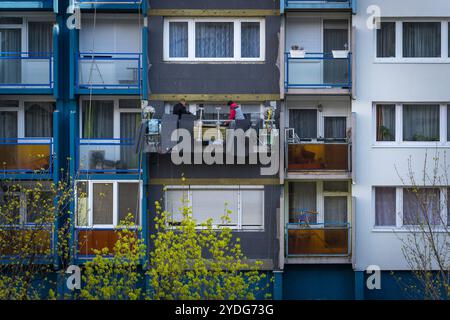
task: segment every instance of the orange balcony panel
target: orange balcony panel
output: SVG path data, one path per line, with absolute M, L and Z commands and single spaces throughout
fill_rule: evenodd
M 288 230 L 288 255 L 345 255 L 349 253 L 349 229 L 345 228 L 340 228 L 332 229 L 334 228 L 323 229 L 325 228 L 312 229 L 304 228 L 306 229 Z
M 115 244 L 119 238 L 119 233 L 115 230 L 108 229 L 104 230 L 99 229 L 95 230 L 78 230 L 78 255 L 82 256 L 91 255 L 95 255 L 94 250 L 101 250 L 108 247 L 109 252 L 113 252 Z
M 52 232 L 50 230 L 16 229 L 4 229 L 0 231 L 0 237 L 3 238 L 3 245 L 5 246 L 0 247 L 0 255 L 5 256 L 18 256 L 22 257 L 33 254 L 40 255 L 51 255 Z M 5 239 L 9 240 L 4 241 Z
M 49 170 L 51 162 L 51 144 L 35 144 L 31 145 L 27 144 L 0 144 L 0 167 L 2 170 L 15 171 L 13 170 L 24 171 Z
M 348 144 L 290 144 L 288 147 L 288 170 L 295 171 L 307 171 L 332 170 L 349 171 L 349 162 L 348 158 L 349 146 Z

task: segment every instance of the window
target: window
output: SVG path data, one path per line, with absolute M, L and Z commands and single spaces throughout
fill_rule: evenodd
M 411 57 L 415 58 L 422 57 L 441 57 L 441 22 L 403 22 L 403 57 Z
M 102 139 L 113 138 L 114 134 L 114 101 L 108 101 L 96 100 L 90 101 L 84 100 L 82 106 L 82 116 L 83 120 L 82 133 L 83 138 L 93 139 L 92 138 L 98 139 Z
M 324 196 L 324 224 L 329 226 L 330 225 L 342 225 L 347 223 L 348 201 L 347 196 Z
M 294 128 L 299 138 L 304 139 L 317 139 L 317 110 L 313 109 L 290 109 L 289 112 L 289 124 L 291 128 Z
M 46 53 L 49 53 L 53 51 L 53 47 L 52 43 L 53 39 L 52 31 L 53 25 L 51 22 L 29 22 L 28 27 L 28 50 L 32 56 L 41 56 Z
M 439 105 L 403 105 L 403 141 L 440 141 L 440 109 Z
M 17 128 L 18 120 L 18 112 L 16 111 L 0 111 L 0 138 L 16 138 L 18 134 L 18 126 Z
M 396 187 L 375 187 L 375 226 L 396 226 Z
M 141 184 L 136 181 L 78 181 L 76 185 L 76 211 L 77 215 L 76 220 L 78 227 L 108 228 L 118 226 L 130 214 L 133 218 L 133 223 L 140 226 L 140 212 L 142 196 L 141 195 Z
M 395 111 L 396 105 L 376 105 L 376 119 L 377 133 L 376 141 L 395 141 L 396 138 L 395 133 L 396 128 L 395 125 L 396 118 L 395 117 Z
M 317 223 L 317 207 L 316 200 L 317 196 L 316 189 L 316 182 L 303 182 L 301 183 L 289 183 L 289 222 L 292 223 L 300 222 L 305 220 L 310 223 Z
M 325 137 L 325 139 L 346 139 L 346 130 L 347 126 L 346 121 L 346 117 L 324 117 Z
M 226 214 L 227 210 L 231 211 L 230 216 L 230 222 L 225 224 L 234 229 L 260 230 L 264 228 L 264 191 L 263 187 L 246 186 L 234 187 L 211 187 L 207 188 L 199 186 L 191 186 L 188 188 L 184 187 L 170 187 L 165 194 L 165 206 L 167 211 L 172 213 L 173 221 L 178 221 L 182 219 L 182 207 L 192 207 L 192 215 L 199 225 L 206 222 L 208 219 L 212 219 L 213 225 L 218 226 L 223 225 L 222 217 Z
M 396 31 L 396 26 L 395 22 L 381 22 L 381 28 L 377 30 L 377 57 L 384 58 L 395 57 L 395 49 L 396 37 L 395 39 Z
M 441 209 L 440 202 L 440 190 L 437 188 L 431 188 L 413 189 L 403 188 L 403 225 L 414 225 L 427 224 L 436 225 L 440 224 L 440 213 Z
M 264 61 L 264 19 L 234 19 L 230 18 L 208 19 L 203 18 L 181 19 L 165 19 L 164 44 L 165 60 L 198 61 Z
M 53 119 L 54 103 L 50 102 L 25 102 L 25 130 L 26 128 L 25 137 L 53 137 Z

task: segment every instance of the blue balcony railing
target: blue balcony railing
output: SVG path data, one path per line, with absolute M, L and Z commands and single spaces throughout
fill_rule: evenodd
M 53 171 L 53 138 L 0 138 L 0 173 L 40 173 L 51 174 Z
M 352 53 L 345 54 L 341 56 L 335 56 L 331 53 L 307 53 L 303 56 L 299 56 L 293 57 L 290 52 L 285 52 L 285 89 L 304 88 L 340 88 L 350 90 L 352 86 L 352 62 Z
M 92 53 L 82 52 L 77 55 L 76 87 L 79 89 L 108 89 L 112 90 L 119 89 L 132 90 L 136 92 L 140 92 L 142 87 L 142 53 L 110 53 L 98 52 Z
M 52 9 L 54 5 L 55 0 L 4 0 L 0 1 L 0 8 L 3 9 L 12 9 L 10 10 L 17 9 Z
M 351 227 L 349 223 L 316 223 L 312 224 L 302 223 L 288 223 L 285 230 L 286 252 L 286 257 L 307 256 L 348 256 L 351 252 Z
M 146 10 L 146 0 L 72 0 L 74 5 L 78 6 L 82 9 L 96 9 L 101 10 L 103 9 L 108 10 L 112 9 L 123 10 L 137 10 L 139 9 Z
M 139 4 L 143 2 L 142 0 L 74 0 L 75 3 L 94 4 Z
M 39 52 L 0 52 L 0 89 L 16 89 L 20 88 L 47 89 L 52 89 L 54 85 L 53 72 L 53 53 Z
M 78 143 L 78 165 L 79 173 L 84 174 L 92 173 L 93 174 L 116 173 L 136 174 L 140 172 L 141 162 L 139 156 L 135 151 L 134 139 L 119 138 L 117 139 L 80 139 Z
M 351 9 L 355 12 L 355 8 L 356 0 L 280 0 L 281 9 L 280 7 L 282 13 L 286 10 L 296 10 L 317 9 L 326 9 L 347 10 Z

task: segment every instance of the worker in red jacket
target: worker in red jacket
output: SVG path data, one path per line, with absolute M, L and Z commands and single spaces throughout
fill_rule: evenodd
M 245 118 L 242 110 L 241 107 L 234 102 L 233 101 L 229 101 L 227 105 L 229 106 L 230 110 L 229 118 L 226 124 L 228 125 L 233 122 L 231 121 L 238 120 L 244 120 Z

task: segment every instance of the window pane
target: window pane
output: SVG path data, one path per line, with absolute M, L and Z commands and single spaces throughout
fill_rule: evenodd
M 140 189 L 138 183 L 118 183 L 119 207 L 119 218 L 118 222 L 119 224 L 125 220 L 130 213 L 133 217 L 132 223 L 133 222 L 135 226 L 140 224 L 140 214 L 139 210 L 140 206 Z
M 138 129 L 141 123 L 141 113 L 120 113 L 120 137 L 128 140 L 124 141 L 129 144 L 134 142 Z M 131 169 L 138 168 L 139 160 L 139 154 L 135 150 L 134 145 L 125 145 L 120 148 L 120 160 L 122 165 L 124 169 Z
M 326 192 L 348 192 L 348 182 L 346 181 L 324 181 L 323 184 L 323 191 Z
M 376 187 L 375 190 L 375 226 L 396 226 L 396 187 Z
M 36 224 L 42 226 L 47 225 L 52 222 L 51 215 L 53 215 L 54 208 L 53 199 L 53 194 L 48 191 L 44 191 L 40 190 L 40 191 L 31 192 L 26 194 L 26 208 L 25 223 L 30 224 Z M 39 202 L 36 201 L 36 196 L 39 196 Z
M 403 105 L 403 141 L 439 141 L 440 106 L 438 105 Z
M 174 58 L 188 57 L 188 22 L 169 22 L 169 57 Z
M 40 56 L 35 53 L 40 53 L 42 57 L 42 53 L 51 53 L 53 49 L 52 42 L 52 38 L 53 38 L 52 34 L 53 24 L 50 22 L 29 22 L 28 26 L 29 26 L 28 30 L 29 34 L 28 40 L 29 50 L 30 54 L 34 56 Z
M 84 181 L 82 181 L 77 183 L 76 191 L 77 193 L 77 212 L 76 210 L 77 216 L 77 226 L 88 226 L 88 197 L 89 199 L 88 190 L 88 182 Z
M 377 105 L 376 107 L 377 137 L 377 141 L 395 141 L 395 105 Z
M 289 123 L 290 127 L 295 129 L 295 131 L 299 138 L 306 138 L 313 139 L 317 138 L 317 110 L 299 109 L 290 109 L 289 112 Z
M 325 138 L 328 139 L 345 139 L 346 137 L 346 117 L 325 117 L 324 121 L 325 131 Z
M 207 58 L 219 58 L 234 57 L 234 23 L 230 22 L 196 22 L 196 57 Z
M 114 134 L 113 130 L 114 120 L 113 121 L 114 113 L 114 101 L 108 101 L 94 100 L 92 101 L 83 101 L 83 119 L 82 126 L 83 138 L 113 138 Z
M 54 103 L 50 102 L 25 102 L 25 137 L 53 137 L 53 119 Z
M 406 188 L 403 191 L 403 225 L 415 225 L 428 224 L 436 225 L 440 223 L 440 212 L 441 208 L 440 203 L 440 190 L 437 188 L 410 189 Z
M 113 225 L 113 183 L 93 183 L 93 225 Z
M 324 199 L 324 225 L 342 225 L 347 223 L 347 210 L 348 210 L 347 206 L 348 198 L 345 196 L 333 197 L 326 196 Z
M 0 61 L 0 84 L 21 84 L 22 72 L 22 61 L 19 59 L 10 59 L 6 60 L 2 59 Z M 14 52 L 14 53 L 22 51 L 21 29 L 11 28 L 10 29 L 4 28 L 0 28 L 0 51 L 3 52 Z
M 241 190 L 242 212 L 242 226 L 263 226 L 264 204 L 264 190 Z
M 231 225 L 237 225 L 238 205 L 238 190 L 192 190 L 192 204 L 193 216 L 199 224 L 205 222 L 211 217 L 213 220 L 213 224 L 222 224 L 222 216 L 225 216 L 226 210 L 230 210 Z M 225 207 L 225 202 L 228 205 Z
M 0 224 L 20 224 L 20 209 L 22 206 L 19 193 L 8 191 L 4 192 L 6 193 L 0 193 Z
M 304 222 L 315 223 L 317 222 L 316 191 L 316 182 L 305 182 L 303 183 L 289 183 L 289 222 L 294 223 Z
M 17 112 L 15 111 L 0 111 L 0 138 L 15 138 L 18 136 L 17 117 Z
M 260 55 L 260 22 L 243 22 L 241 25 L 241 57 L 246 58 L 258 58 Z
M 168 190 L 166 193 L 166 205 L 165 209 L 168 213 L 172 214 L 172 219 L 176 221 L 181 221 L 183 218 L 183 207 L 190 207 L 193 205 L 189 201 L 188 194 L 188 190 Z
M 377 57 L 395 57 L 396 26 L 395 22 L 381 22 L 381 28 L 377 30 Z
M 441 22 L 403 22 L 403 57 L 441 57 Z

